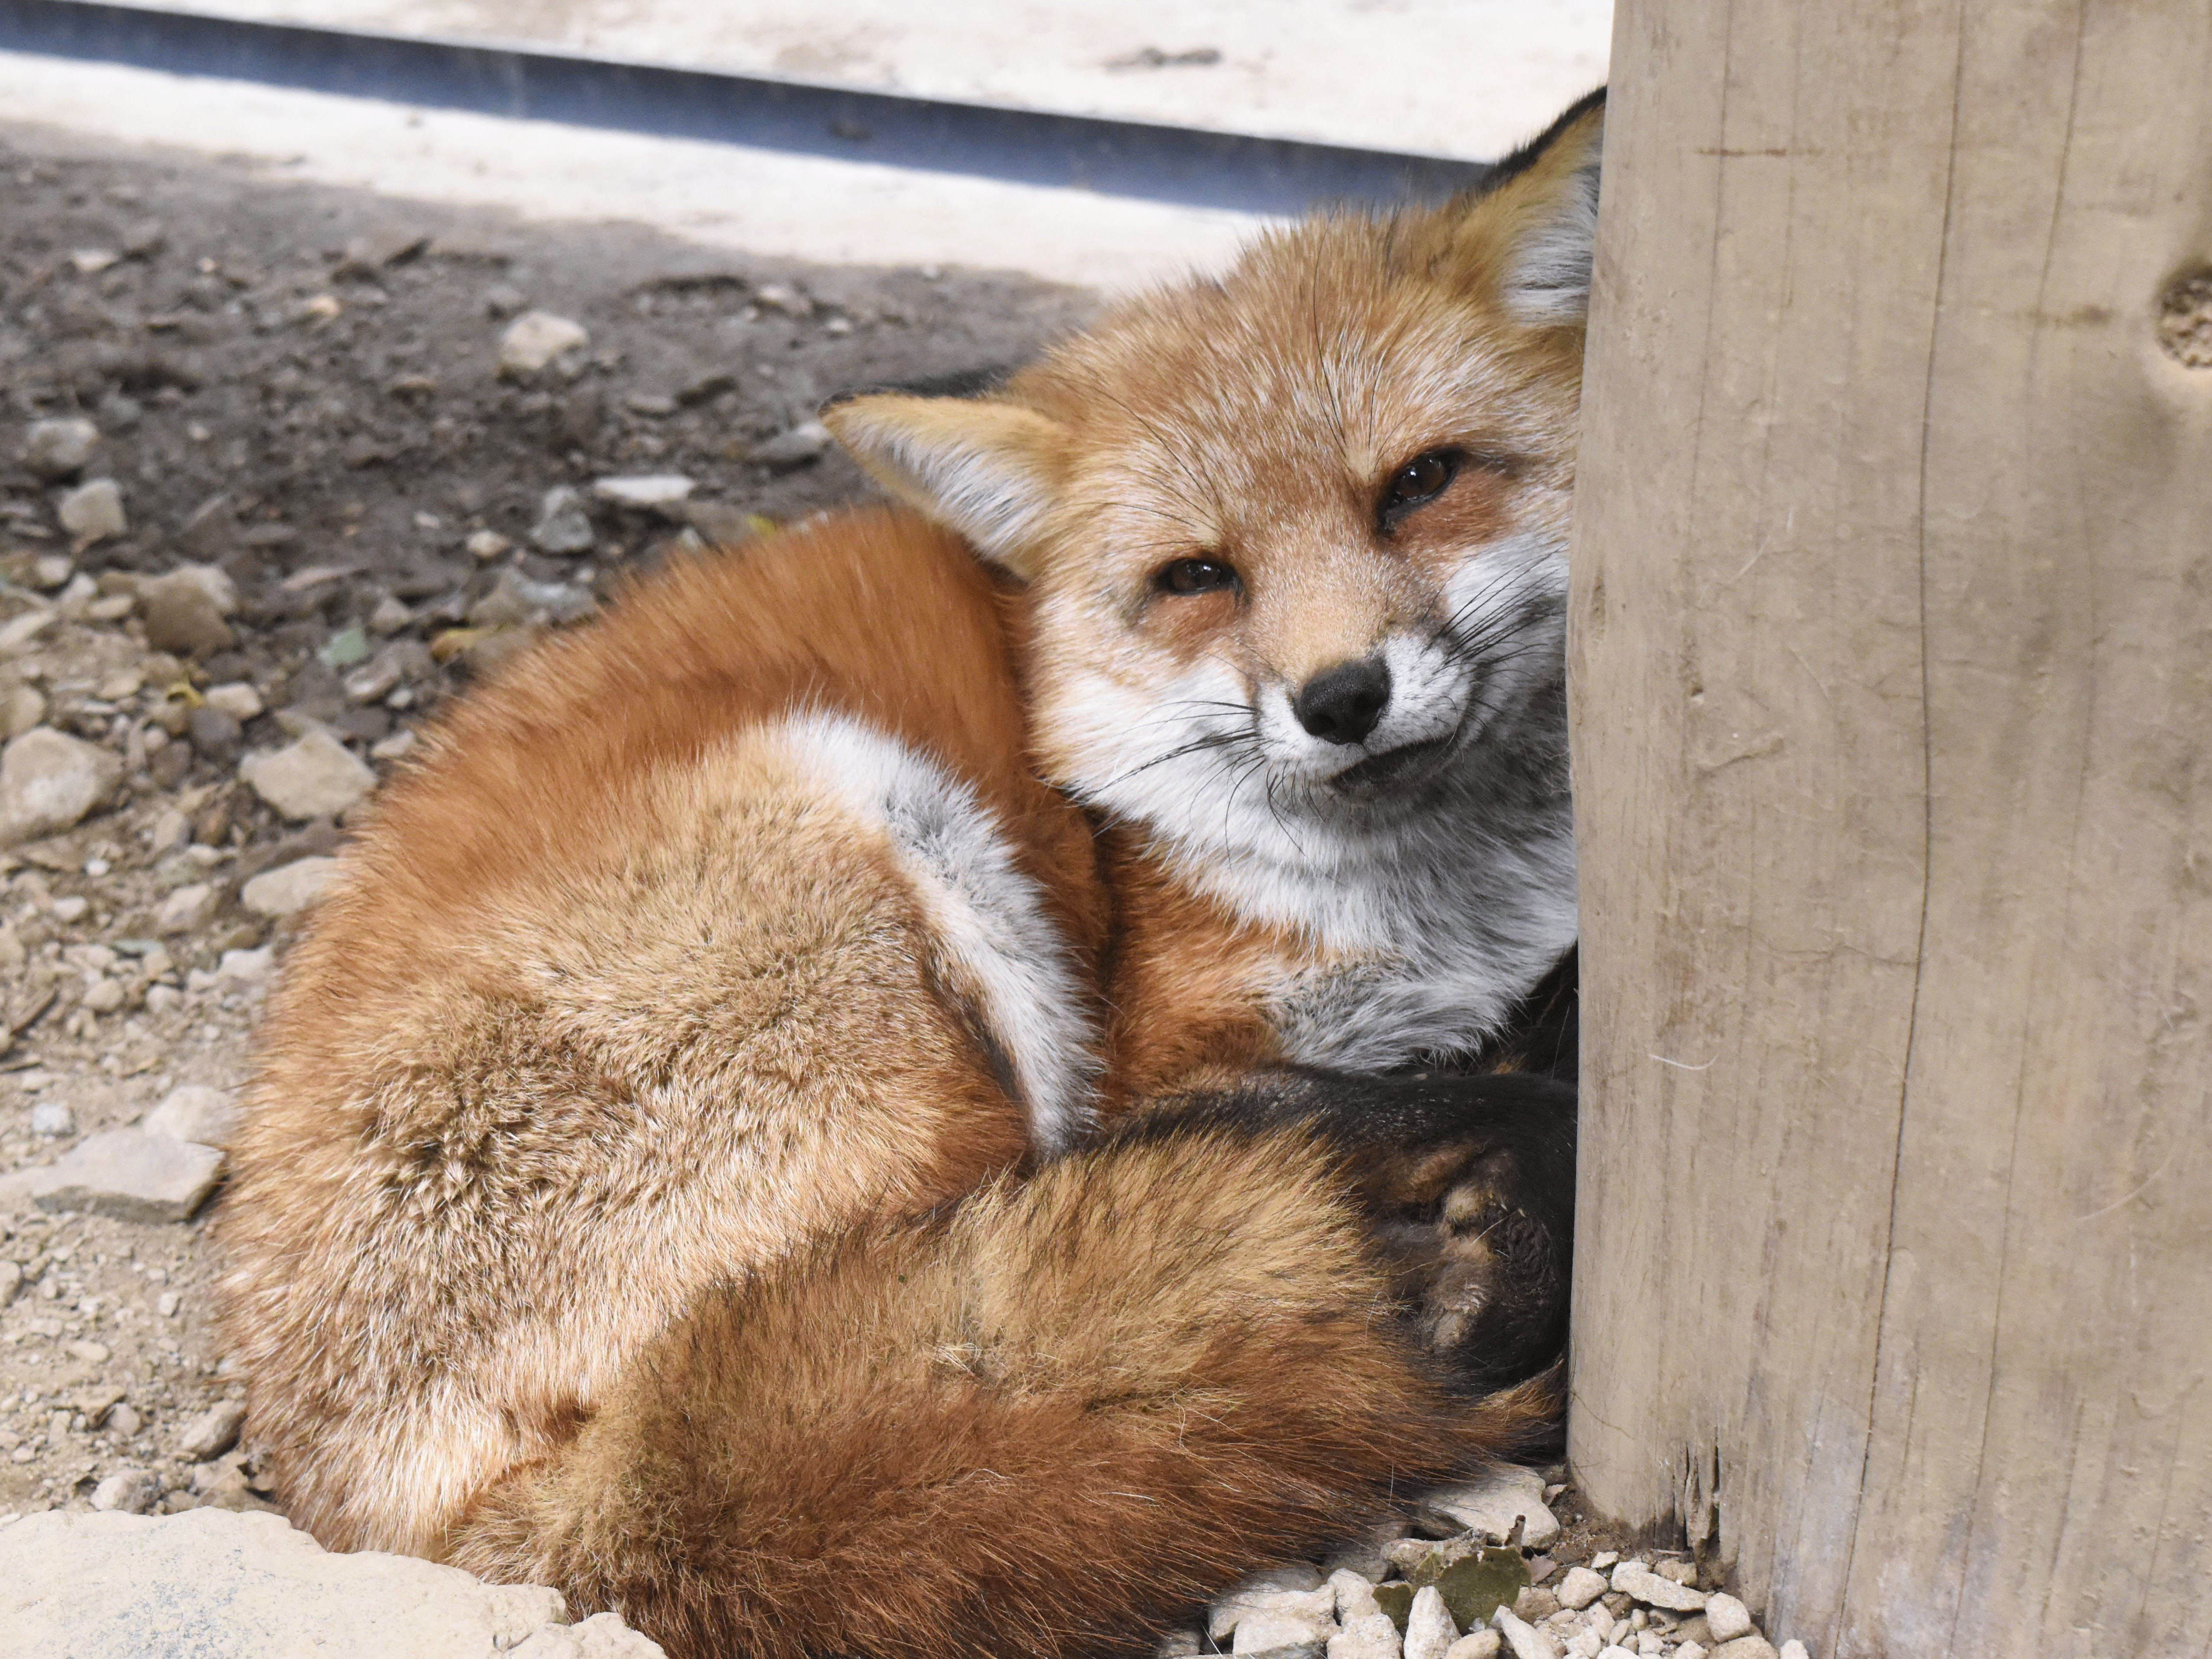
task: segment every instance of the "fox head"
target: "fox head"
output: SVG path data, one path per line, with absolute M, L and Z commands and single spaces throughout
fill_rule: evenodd
M 1463 197 L 1433 210 L 1324 216 L 1261 238 L 1227 276 L 1128 301 L 985 398 L 858 398 L 824 414 L 833 432 L 885 488 L 961 532 L 982 556 L 1029 584 L 1037 743 L 1046 772 L 1084 799 L 1194 851 L 1304 857 L 1362 828 L 1418 822 L 1441 803 L 1498 787 L 1500 763 L 1564 790 L 1563 622 L 1569 511 L 1603 115 L 1597 93 Z

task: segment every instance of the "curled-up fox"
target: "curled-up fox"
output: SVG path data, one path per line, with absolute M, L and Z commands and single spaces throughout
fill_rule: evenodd
M 1322 218 L 1261 240 L 1231 274 L 1127 304 L 984 398 L 861 397 L 829 412 L 832 429 L 902 504 L 837 514 L 641 581 L 605 619 L 517 659 L 441 720 L 353 847 L 277 987 L 221 1224 L 227 1333 L 249 1384 L 249 1425 L 289 1513 L 332 1547 L 409 1551 L 618 1611 L 678 1655 L 1073 1656 L 1119 1650 L 1250 1566 L 1356 1530 L 1402 1488 L 1528 1444 L 1554 1413 L 1571 1194 L 1571 1094 L 1540 1076 L 1470 1074 L 1575 939 L 1562 678 L 1565 548 L 1603 115 L 1593 95 L 1471 193 L 1437 210 Z

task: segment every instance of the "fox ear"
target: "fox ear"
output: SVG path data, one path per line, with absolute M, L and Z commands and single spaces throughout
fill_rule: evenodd
M 878 394 L 857 398 L 824 410 L 821 418 L 835 436 L 884 489 L 967 538 L 982 556 L 1025 580 L 1035 574 L 1035 544 L 1065 466 L 1066 434 L 1056 422 L 1026 407 L 994 400 Z
M 1597 217 L 1605 114 L 1605 92 L 1601 89 L 1573 105 L 1542 136 L 1498 164 L 1492 183 L 1471 210 L 1471 218 L 1482 222 L 1492 255 L 1485 264 L 1497 272 L 1498 301 L 1515 319 L 1533 326 L 1581 325 L 1587 319 Z

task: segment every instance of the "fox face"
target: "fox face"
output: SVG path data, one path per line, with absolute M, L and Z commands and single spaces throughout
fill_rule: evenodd
M 1030 590 L 1035 739 L 1047 775 L 1109 816 L 1141 823 L 1193 881 L 1249 914 L 1352 943 L 1384 939 L 1417 903 L 1409 890 L 1379 902 L 1373 883 L 1447 883 L 1481 844 L 1522 841 L 1531 812 L 1565 836 L 1564 617 L 1570 496 L 1603 112 L 1595 99 L 1578 106 L 1474 193 L 1431 210 L 1323 216 L 1262 238 L 1228 275 L 1128 301 L 985 399 L 866 397 L 827 411 L 830 428 L 888 489 L 950 525 Z

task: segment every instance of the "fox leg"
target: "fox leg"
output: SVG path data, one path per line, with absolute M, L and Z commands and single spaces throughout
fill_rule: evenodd
M 1347 1075 L 1305 1067 L 1257 1073 L 1231 1091 L 1178 1099 L 1125 1124 L 1123 1137 L 1172 1136 L 1198 1124 L 1242 1124 L 1255 1129 L 1302 1123 L 1340 1151 L 1419 1340 L 1443 1364 L 1455 1392 L 1479 1395 L 1539 1375 L 1560 1362 L 1566 1338 L 1575 1185 L 1576 1090 L 1548 1078 L 1519 1074 Z
M 1444 1478 L 1516 1446 L 1548 1418 L 1553 1401 L 1540 1385 L 1479 1402 L 1447 1386 L 1397 1288 L 1406 1273 L 1375 1238 L 1378 1204 L 1348 1173 L 1347 1147 L 1280 1093 L 1266 1109 L 1158 1122 L 992 1185 L 923 1221 L 854 1230 L 747 1282 L 708 1294 L 634 1363 L 568 1447 L 483 1492 L 453 1530 L 446 1558 L 481 1575 L 559 1585 L 580 1609 L 616 1608 L 678 1656 L 1076 1656 L 1121 1650 L 1250 1567 L 1340 1537 L 1388 1510 L 1393 1488 Z

